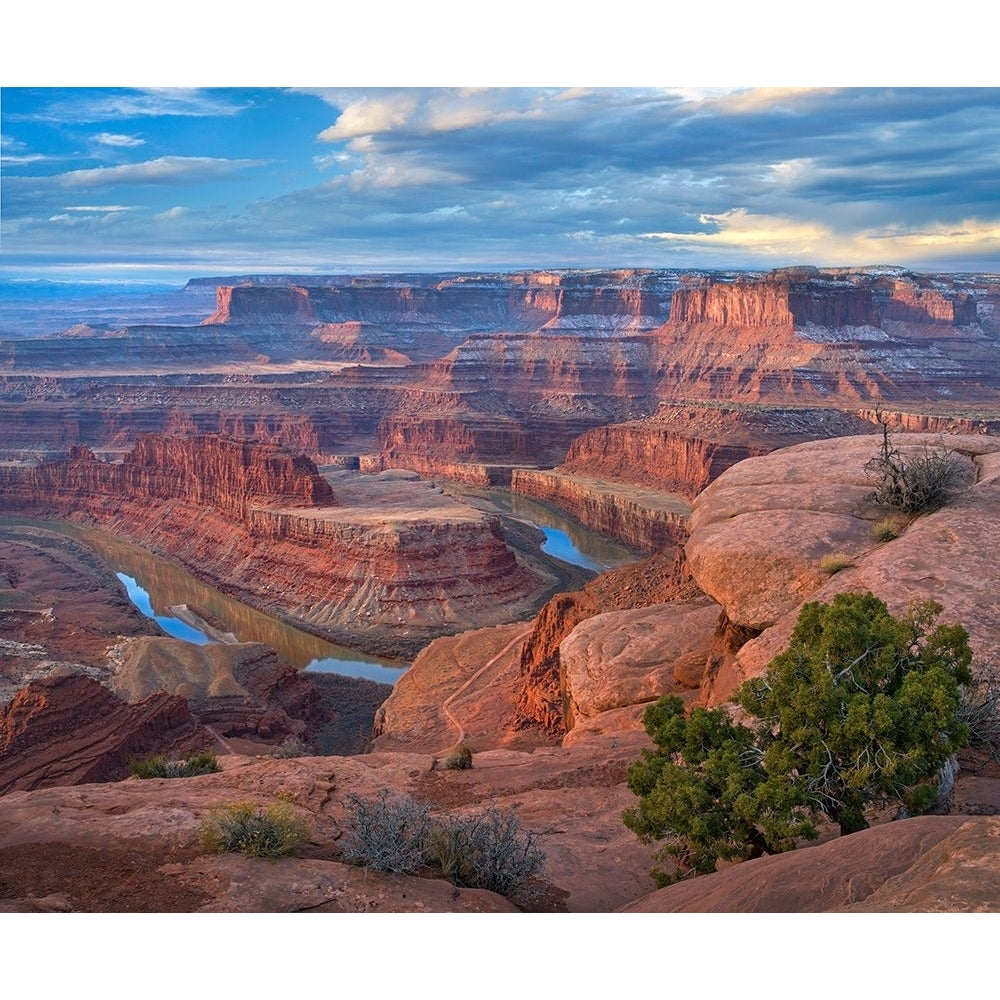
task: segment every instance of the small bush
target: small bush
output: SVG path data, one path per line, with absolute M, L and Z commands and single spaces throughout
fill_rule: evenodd
M 875 488 L 868 498 L 877 505 L 910 515 L 928 513 L 945 506 L 966 483 L 964 468 L 959 459 L 945 448 L 931 449 L 925 446 L 922 451 L 904 455 L 890 440 L 887 423 L 882 422 L 883 438 L 879 453 L 866 463 L 865 469 Z
M 880 520 L 873 525 L 872 530 L 872 536 L 876 542 L 887 542 L 896 539 L 901 534 L 904 529 L 905 525 L 899 518 L 888 517 Z
M 290 759 L 310 755 L 311 751 L 309 745 L 298 736 L 294 735 L 288 735 L 283 742 L 272 751 L 270 756 L 279 759 Z
M 972 684 L 963 689 L 957 717 L 969 727 L 969 746 L 978 747 L 984 750 L 995 760 L 1000 761 L 1000 681 L 995 670 L 991 668 L 979 674 Z
M 138 778 L 181 778 L 217 772 L 221 770 L 215 755 L 208 751 L 199 751 L 191 754 L 184 760 L 169 761 L 165 755 L 154 755 L 147 758 L 133 758 L 129 760 L 128 765 L 131 773 Z
M 309 825 L 298 818 L 288 801 L 279 801 L 267 806 L 260 806 L 250 802 L 233 803 L 214 811 L 202 827 L 201 840 L 205 847 L 218 853 L 237 852 L 256 857 L 279 857 L 295 853 L 306 841 L 310 833 Z
M 402 873 L 413 873 L 424 863 L 424 846 L 429 827 L 430 806 L 426 803 L 419 803 L 406 796 L 394 795 L 384 788 L 376 799 L 365 799 L 349 794 L 347 801 L 354 828 L 345 840 L 342 857 L 344 861 L 379 871 Z
M 852 559 L 847 555 L 843 553 L 828 553 L 821 558 L 819 564 L 821 570 L 827 574 L 832 575 L 840 571 L 853 565 Z
M 434 824 L 427 841 L 427 862 L 438 867 L 447 878 L 462 886 L 486 889 L 506 896 L 522 887 L 527 880 L 538 872 L 544 862 L 544 853 L 536 846 L 534 833 L 523 830 L 512 812 L 491 807 L 483 812 L 464 817 L 454 817 Z
M 456 770 L 468 769 L 472 767 L 472 752 L 470 748 L 464 745 L 459 745 L 451 751 L 444 761 L 444 768 Z
M 344 843 L 343 860 L 376 870 L 411 874 L 426 865 L 437 869 L 449 880 L 460 886 L 486 889 L 509 896 L 523 889 L 528 880 L 538 872 L 544 862 L 544 854 L 536 845 L 536 834 L 523 830 L 512 812 L 493 807 L 472 815 L 431 819 L 429 805 L 383 790 L 376 799 L 347 798 L 355 827 Z

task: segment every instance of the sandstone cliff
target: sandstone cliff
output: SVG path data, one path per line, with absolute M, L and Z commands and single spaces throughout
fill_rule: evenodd
M 530 612 L 535 593 L 545 586 L 519 564 L 504 542 L 498 519 L 394 478 L 370 485 L 355 507 L 331 506 L 332 489 L 308 459 L 288 455 L 276 447 L 205 438 L 175 440 L 147 437 L 119 464 L 100 462 L 87 449 L 75 449 L 68 460 L 35 467 L 0 467 L 0 500 L 7 509 L 61 515 L 86 513 L 127 538 L 164 553 L 222 589 L 239 594 L 250 603 L 354 642 L 383 643 L 389 633 L 409 651 L 427 638 L 473 624 L 490 624 Z
M 158 691 L 137 704 L 126 704 L 93 679 L 76 675 L 62 675 L 31 682 L 0 710 L 0 795 L 12 790 L 123 779 L 128 773 L 128 757 L 160 752 L 182 757 L 192 750 L 211 745 L 214 739 L 191 715 L 183 698 Z
M 574 724 L 566 684 L 565 665 L 560 654 L 560 645 L 578 624 L 605 611 L 646 607 L 669 600 L 697 599 L 700 595 L 691 582 L 685 566 L 674 552 L 602 574 L 580 591 L 556 595 L 538 613 L 521 651 L 519 690 L 516 703 L 516 725 L 539 726 L 551 733 L 563 733 Z
M 686 520 L 690 506 L 681 498 L 657 490 L 624 486 L 556 471 L 550 472 L 522 469 L 515 469 L 512 474 L 511 491 L 555 505 L 583 524 L 601 533 L 617 539 L 636 550 L 649 553 L 663 551 L 683 542 L 686 537 Z
M 717 279 L 704 278 L 674 292 L 669 320 L 656 332 L 658 393 L 663 399 L 684 395 L 695 397 L 811 401 L 889 399 L 933 399 L 944 391 L 950 396 L 995 399 L 1000 383 L 990 361 L 995 349 L 995 333 L 980 320 L 980 303 L 986 310 L 986 285 L 967 291 L 945 277 L 883 274 L 877 271 L 823 270 L 804 268 L 774 272 L 762 278 Z

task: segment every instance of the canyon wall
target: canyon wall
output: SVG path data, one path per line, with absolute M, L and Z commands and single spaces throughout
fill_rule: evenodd
M 100 462 L 87 449 L 74 449 L 69 459 L 38 466 L 0 466 L 0 503 L 5 509 L 35 514 L 94 518 L 117 533 L 180 562 L 198 576 L 256 606 L 343 639 L 404 649 L 403 656 L 431 636 L 475 624 L 491 624 L 530 612 L 534 595 L 544 585 L 520 565 L 504 542 L 499 520 L 428 491 L 426 485 L 372 482 L 358 507 L 335 506 L 331 488 L 307 458 L 285 454 L 279 448 L 211 438 L 173 439 L 147 437 L 120 463 Z
M 723 471 L 743 459 L 807 440 L 868 432 L 867 417 L 831 409 L 730 407 L 715 405 L 662 405 L 652 418 L 594 428 L 582 434 L 571 443 L 559 472 L 663 490 L 690 500 Z
M 216 436 L 177 438 L 143 435 L 121 463 L 100 462 L 86 446 L 72 446 L 68 459 L 30 467 L 0 467 L 0 493 L 7 505 L 69 507 L 76 503 L 101 506 L 127 500 L 169 501 L 179 499 L 196 506 L 205 505 L 240 519 L 247 517 L 253 505 L 276 502 L 304 506 L 335 503 L 331 488 L 307 457 L 291 455 L 274 445 L 245 443 Z
M 686 519 L 690 508 L 681 498 L 655 491 L 622 486 L 557 472 L 521 469 L 515 469 L 511 480 L 511 491 L 555 505 L 583 524 L 601 533 L 617 539 L 635 550 L 650 553 L 659 552 L 683 542 L 686 537 Z

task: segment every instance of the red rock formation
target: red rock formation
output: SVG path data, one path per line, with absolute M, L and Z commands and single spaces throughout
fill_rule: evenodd
M 9 509 L 65 515 L 87 513 L 125 537 L 167 554 L 210 582 L 281 615 L 291 612 L 298 621 L 326 630 L 350 630 L 352 640 L 368 626 L 410 635 L 410 644 L 470 624 L 489 624 L 528 612 L 539 581 L 519 566 L 503 539 L 499 520 L 454 503 L 433 510 L 408 508 L 406 498 L 380 513 L 377 503 L 358 509 L 315 505 L 333 493 L 308 459 L 290 456 L 274 446 L 234 442 L 216 438 L 170 439 L 147 437 L 118 465 L 97 461 L 84 449 L 69 460 L 35 467 L 0 467 L 0 501 Z
M 191 504 L 208 506 L 239 518 L 246 517 L 252 506 L 278 502 L 290 506 L 335 503 L 331 488 L 307 457 L 290 455 L 277 446 L 240 442 L 216 436 L 174 439 L 144 434 L 121 464 L 98 461 L 89 447 L 72 446 L 68 459 L 30 468 L 17 467 L 0 470 L 0 493 L 8 506 L 48 506 L 58 510 L 82 501 L 101 506 L 127 500 L 165 501 L 179 499 Z
M 687 537 L 686 519 L 690 508 L 681 498 L 659 491 L 617 485 L 567 474 L 560 471 L 550 472 L 515 468 L 512 475 L 511 491 L 555 505 L 586 526 L 623 542 L 628 546 L 641 552 L 656 553 L 682 543 Z
M 1000 836 L 1000 818 L 951 815 L 917 817 L 874 827 L 815 846 L 752 860 L 658 890 L 622 908 L 623 912 L 641 913 L 694 912 L 736 913 L 867 912 L 973 912 L 996 911 L 999 888 L 997 843 Z
M 565 733 L 567 722 L 567 699 L 559 649 L 560 644 L 579 623 L 600 613 L 616 609 L 638 608 L 673 600 L 681 600 L 700 597 L 700 592 L 693 584 L 681 555 L 670 553 L 601 574 L 580 591 L 555 595 L 540 611 L 523 646 L 520 665 L 521 689 L 517 697 L 515 724 L 522 726 L 539 726 L 551 733 Z
M 577 476 L 596 478 L 660 489 L 691 499 L 728 467 L 744 459 L 805 440 L 866 432 L 865 420 L 833 410 L 732 408 L 664 405 L 653 418 L 590 429 L 572 442 L 559 471 Z
M 192 717 L 184 699 L 160 692 L 133 706 L 122 702 L 96 681 L 78 674 L 34 681 L 20 691 L 9 704 L 0 709 L 0 795 L 14 789 L 26 789 L 120 779 L 126 776 L 128 757 L 161 752 L 178 757 L 211 744 L 214 738 Z
M 970 294 L 961 292 L 948 297 L 935 288 L 922 288 L 907 280 L 896 280 L 891 283 L 892 289 L 890 298 L 883 312 L 884 320 L 912 324 L 940 324 L 948 326 L 969 326 L 977 321 L 976 301 Z
M 221 286 L 217 288 L 217 302 L 215 312 L 204 321 L 204 325 L 210 325 L 234 322 L 239 323 L 272 323 L 276 321 L 303 323 L 316 322 L 316 315 L 311 302 L 309 290 L 299 286 L 266 286 L 242 285 L 233 287 Z

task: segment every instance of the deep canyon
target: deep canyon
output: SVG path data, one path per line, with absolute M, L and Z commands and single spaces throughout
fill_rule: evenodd
M 849 589 L 871 590 L 899 612 L 915 597 L 931 598 L 968 628 L 978 663 L 1000 655 L 1000 623 L 994 605 L 1000 450 L 1000 275 L 918 274 L 896 268 L 801 268 L 755 273 L 631 269 L 434 275 L 247 275 L 192 280 L 183 293 L 200 322 L 73 323 L 43 309 L 0 330 L 0 910 L 167 908 L 213 910 L 505 910 L 513 904 L 484 890 L 443 891 L 441 879 L 362 874 L 340 860 L 338 842 L 348 823 L 347 797 L 389 788 L 425 800 L 442 815 L 490 802 L 515 809 L 547 854 L 533 907 L 575 911 L 771 908 L 1000 909 L 994 869 L 1000 771 L 987 761 L 965 759 L 947 814 L 903 821 L 719 872 L 700 897 L 696 881 L 654 893 L 649 847 L 622 826 L 626 768 L 648 744 L 641 713 L 662 693 L 677 693 L 687 705 L 721 705 L 785 646 L 801 604 Z M 967 487 L 953 504 L 909 523 L 895 539 L 879 544 L 865 465 L 878 448 L 882 423 L 905 452 L 942 448 L 961 464 Z M 280 794 L 313 826 L 306 856 L 264 869 L 243 858 L 207 856 L 195 846 L 202 815 L 234 796 L 265 804 Z M 131 604 L 110 553 L 116 545 L 150 552 L 193 580 L 162 602 L 214 640 L 197 646 L 169 636 Z M 534 502 L 607 539 L 612 567 L 572 565 L 545 551 Z M 125 780 L 130 755 L 214 750 L 224 769 L 191 780 Z M 395 684 L 299 670 L 332 643 L 399 667 Z M 144 857 L 147 876 L 132 896 L 114 887 L 123 859 Z M 458 743 L 472 750 L 473 767 L 450 772 L 439 762 Z M 242 614 L 262 617 L 249 642 L 233 622 Z M 72 856 L 86 854 L 90 888 L 72 873 Z M 767 863 L 770 896 L 747 888 Z M 849 561 L 833 576 L 820 567 L 830 553 Z M 170 824 L 148 821 L 169 803 Z

